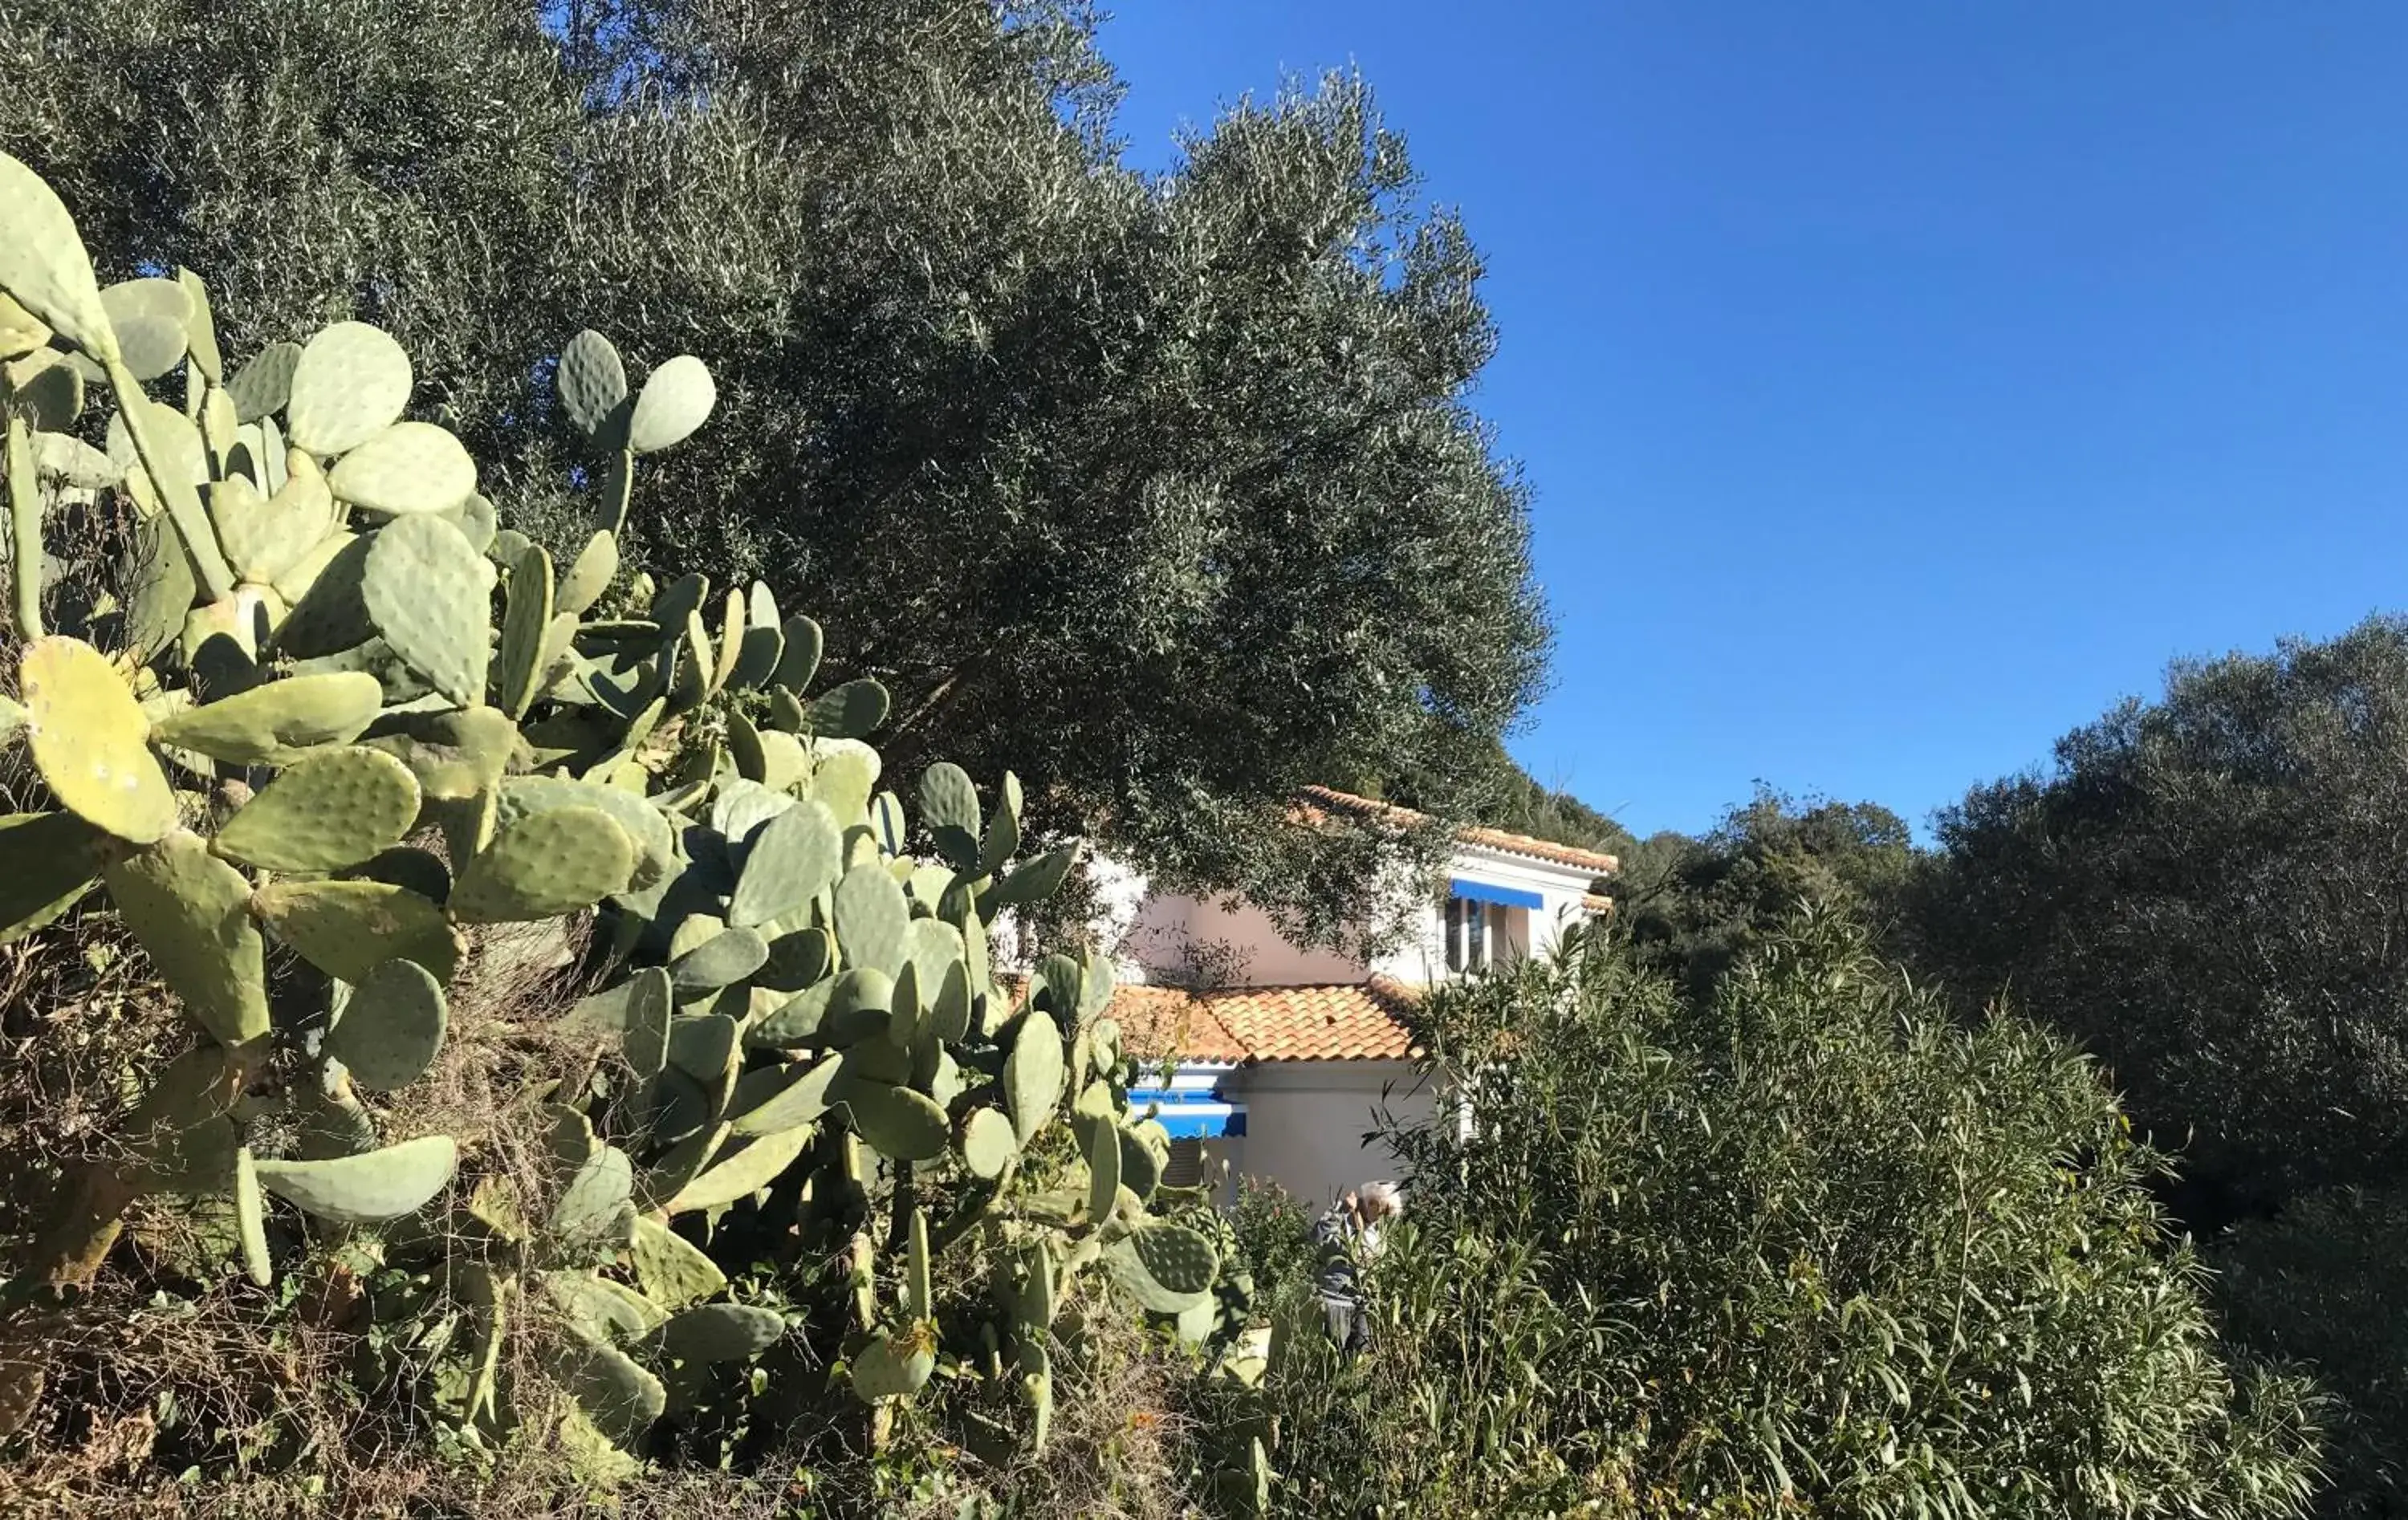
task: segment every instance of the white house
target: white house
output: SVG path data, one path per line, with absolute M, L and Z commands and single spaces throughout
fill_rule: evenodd
M 1266 913 L 1244 902 L 1152 892 L 1137 873 L 1098 862 L 1110 922 L 1099 926 L 1117 948 L 1119 987 L 1111 1009 L 1133 1051 L 1178 1058 L 1170 1083 L 1132 1095 L 1156 1103 L 1174 1138 L 1174 1176 L 1199 1174 L 1209 1161 L 1226 1160 L 1232 1196 L 1238 1177 L 1267 1178 L 1316 1207 L 1350 1186 L 1393 1174 L 1393 1157 L 1365 1145 L 1380 1108 L 1405 1119 L 1428 1114 L 1431 1096 L 1418 1087 L 1403 1015 L 1425 986 L 1508 958 L 1550 950 L 1566 924 L 1612 911 L 1593 884 L 1617 868 L 1614 856 L 1494 829 L 1468 828 L 1457 835 L 1442 895 L 1412 910 L 1398 948 L 1373 962 L 1287 942 Z M 1387 805 L 1317 787 L 1307 791 L 1304 813 L 1413 818 Z M 1198 964 L 1218 972 L 1202 990 L 1191 990 Z

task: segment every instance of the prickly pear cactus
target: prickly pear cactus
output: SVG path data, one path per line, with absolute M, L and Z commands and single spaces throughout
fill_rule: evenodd
M 670 358 L 637 387 L 607 337 L 579 333 L 557 367 L 559 415 L 597 454 L 592 535 L 568 566 L 497 523 L 468 454 L 444 428 L 412 418 L 409 359 L 374 326 L 346 322 L 228 366 L 196 276 L 99 285 L 64 206 L 20 163 L 0 159 L 0 387 L 16 643 L 0 743 L 22 747 L 42 797 L 0 825 L 0 939 L 71 956 L 78 914 L 114 913 L 192 1026 L 124 1124 L 68 1175 L 32 1272 L 7 1283 L 0 1316 L 91 1281 L 138 1199 L 232 1209 L 235 1269 L 260 1284 L 340 1258 L 374 1274 L 379 1319 L 413 1318 L 424 1333 L 379 1338 L 384 1355 L 421 1358 L 442 1424 L 470 1443 L 505 1438 L 528 1407 L 510 1380 L 531 1365 L 568 1396 L 559 1437 L 577 1450 L 649 1453 L 735 1400 L 794 1418 L 866 1419 L 874 1441 L 902 1401 L 971 1402 L 991 1384 L 1022 1417 L 982 1437 L 1042 1445 L 1058 1369 L 1077 1364 L 1067 1306 L 1112 1302 L 1197 1328 L 1217 1300 L 1226 1252 L 1201 1197 L 1158 1186 L 1168 1140 L 1131 1112 L 1104 961 L 1051 956 L 1023 986 L 998 978 L 987 944 L 995 915 L 1054 892 L 1075 852 L 1025 853 L 1019 786 L 933 765 L 903 803 L 868 742 L 890 705 L 873 679 L 812 691 L 824 643 L 816 623 L 782 613 L 769 589 L 624 575 L 621 545 L 638 463 L 708 423 L 716 393 L 700 359 Z M 392 1101 L 441 1064 L 486 1058 L 464 1040 L 463 988 L 507 937 L 577 924 L 591 934 L 560 938 L 590 994 L 557 1019 L 565 1065 L 535 1078 L 491 1133 L 391 1134 Z M 43 580 L 50 528 L 112 509 L 131 522 L 114 599 L 69 617 Z M 179 406 L 150 394 L 181 377 Z

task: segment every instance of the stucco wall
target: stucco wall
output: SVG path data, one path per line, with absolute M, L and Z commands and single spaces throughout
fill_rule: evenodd
M 1222 1091 L 1247 1108 L 1247 1134 L 1241 1139 L 1207 1142 L 1206 1154 L 1228 1159 L 1233 1177 L 1251 1176 L 1275 1182 L 1316 1211 L 1347 1189 L 1367 1182 L 1394 1178 L 1398 1169 L 1393 1152 L 1376 1140 L 1367 1147 L 1363 1137 L 1375 1127 L 1375 1111 L 1383 1107 L 1402 1123 L 1422 1120 L 1432 1111 L 1431 1095 L 1418 1084 L 1413 1068 L 1403 1062 L 1307 1062 L 1258 1065 L 1229 1075 Z M 1383 1099 L 1383 1084 L 1393 1084 Z
M 1590 879 L 1568 868 L 1510 853 L 1466 845 L 1459 847 L 1450 868 L 1450 877 L 1536 894 L 1542 901 L 1538 909 L 1508 909 L 1506 937 L 1510 953 L 1545 954 L 1554 949 L 1564 925 L 1586 916 L 1583 903 Z M 1431 905 L 1417 916 L 1417 934 L 1379 961 L 1372 969 L 1407 983 L 1427 983 L 1446 978 L 1443 903 Z
M 1215 972 L 1211 982 L 1226 986 L 1269 986 L 1360 982 L 1368 972 L 1361 961 L 1325 949 L 1302 950 L 1283 939 L 1270 916 L 1249 904 L 1205 901 L 1182 895 L 1162 894 L 1143 900 L 1119 941 L 1121 961 L 1135 980 L 1154 982 L 1183 979 L 1192 951 Z

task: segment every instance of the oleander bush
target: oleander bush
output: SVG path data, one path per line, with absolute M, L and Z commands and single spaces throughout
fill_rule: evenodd
M 1449 1118 L 1391 1135 L 1408 1162 L 1412 1217 L 1389 1233 L 1367 1278 L 1374 1326 L 1368 1351 L 1347 1365 L 1322 1336 L 1287 1337 L 1257 1390 L 1215 1407 L 1218 1421 L 1252 1419 L 1268 1434 L 1279 1513 L 1300 1515 L 2293 1516 L 2307 1513 L 2318 1469 L 2315 1399 L 2298 1379 L 2232 1364 L 2218 1345 L 2190 1248 L 2172 1239 L 2145 1184 L 2161 1161 L 2136 1140 L 2092 1065 L 2055 1038 L 2005 1015 L 1968 1027 L 1863 951 L 1860 931 L 1829 917 L 1801 921 L 1750 953 L 1698 1003 L 1602 931 L 1576 930 L 1562 954 L 1433 996 L 1418 1030 L 1433 1075 L 1466 1096 L 1470 1138 Z

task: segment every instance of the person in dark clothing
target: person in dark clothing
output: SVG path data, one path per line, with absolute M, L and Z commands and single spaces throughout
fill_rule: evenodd
M 1316 1223 L 1312 1237 L 1321 1252 L 1318 1289 L 1331 1335 L 1348 1357 L 1357 1355 L 1368 1341 L 1368 1321 L 1363 1310 L 1359 1273 L 1360 1259 L 1376 1249 L 1383 1223 L 1402 1213 L 1402 1194 L 1396 1184 L 1383 1182 L 1366 1184 L 1342 1196 Z

